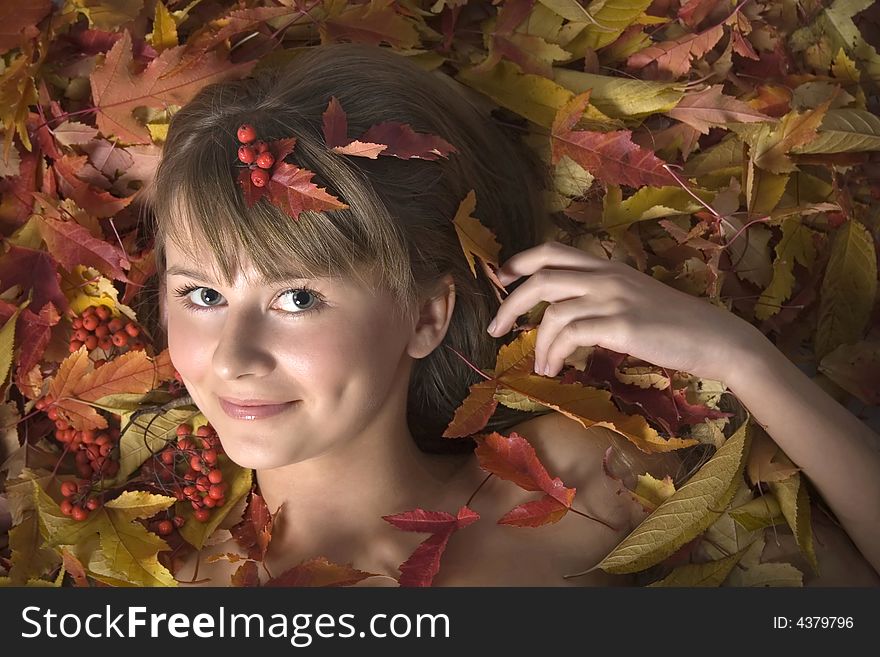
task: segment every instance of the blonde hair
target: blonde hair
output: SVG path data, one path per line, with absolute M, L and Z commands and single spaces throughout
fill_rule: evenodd
M 443 345 L 414 363 L 409 389 L 407 421 L 420 449 L 435 452 L 471 450 L 474 442 L 440 437 L 473 383 L 483 379 L 458 357 L 453 348 L 481 368 L 492 369 L 502 338 L 493 338 L 485 330 L 499 303 L 483 273 L 472 274 L 451 221 L 460 203 L 472 188 L 478 201 L 474 215 L 498 237 L 502 261 L 536 243 L 536 226 L 546 212 L 542 196 L 550 171 L 528 150 L 454 87 L 459 83 L 428 72 L 391 50 L 359 44 L 333 44 L 309 48 L 285 65 L 243 80 L 209 85 L 172 117 L 158 172 L 147 196 L 154 221 L 147 230 L 154 236 L 159 294 L 164 294 L 165 242 L 169 238 L 185 253 L 192 253 L 191 237 L 209 246 L 227 283 L 232 283 L 245 255 L 264 277 L 278 277 L 293 264 L 308 276 L 331 275 L 366 281 L 366 273 L 374 274 L 394 296 L 401 314 L 410 318 L 443 275 L 452 274 L 457 300 Z M 302 213 L 297 222 L 265 200 L 247 208 L 236 180 L 237 126 L 251 122 L 261 139 L 298 138 L 289 160 L 316 173 L 312 181 L 351 207 L 341 211 Z M 438 135 L 453 145 L 457 152 L 433 161 L 380 156 L 375 160 L 338 154 L 328 150 L 322 135 L 322 114 L 334 95 L 347 115 L 350 137 L 360 136 L 371 125 L 384 121 L 403 121 L 417 131 Z M 502 430 L 533 414 L 499 406 L 486 430 Z M 161 324 L 151 323 L 155 335 L 163 334 Z

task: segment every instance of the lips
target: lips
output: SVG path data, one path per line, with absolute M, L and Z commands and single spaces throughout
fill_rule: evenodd
M 298 402 L 292 401 L 283 403 L 271 404 L 266 404 L 258 403 L 254 406 L 255 400 L 247 400 L 248 404 L 238 404 L 222 397 L 218 397 L 219 402 L 221 407 L 228 416 L 234 419 L 245 420 L 256 420 L 274 416 L 291 408 Z

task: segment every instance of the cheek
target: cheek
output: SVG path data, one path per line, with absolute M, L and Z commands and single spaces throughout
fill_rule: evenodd
M 210 362 L 207 352 L 208 346 L 206 342 L 204 332 L 197 330 L 195 323 L 186 317 L 180 316 L 176 311 L 169 311 L 166 333 L 170 358 L 174 366 L 183 377 L 191 380 L 200 378 L 205 364 Z

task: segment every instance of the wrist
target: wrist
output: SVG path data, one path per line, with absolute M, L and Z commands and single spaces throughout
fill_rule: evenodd
M 768 338 L 756 327 L 742 319 L 741 332 L 735 358 L 731 359 L 727 375 L 722 382 L 737 396 L 748 386 L 753 385 L 756 378 L 762 379 L 770 373 L 778 372 L 780 364 L 779 358 L 789 361 Z

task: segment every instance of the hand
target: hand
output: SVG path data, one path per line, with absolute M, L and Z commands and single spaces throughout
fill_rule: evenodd
M 492 335 L 499 336 L 510 330 L 517 317 L 527 312 L 542 300 L 549 303 L 538 328 L 535 351 L 535 373 L 554 376 L 561 370 L 564 360 L 579 347 L 596 345 L 633 356 L 658 366 L 687 372 L 701 378 L 724 381 L 764 338 L 758 329 L 729 311 L 676 289 L 623 263 L 605 260 L 558 242 L 547 242 L 514 255 L 498 269 L 498 278 L 504 286 L 523 276 L 530 276 L 503 301 L 497 312 Z

